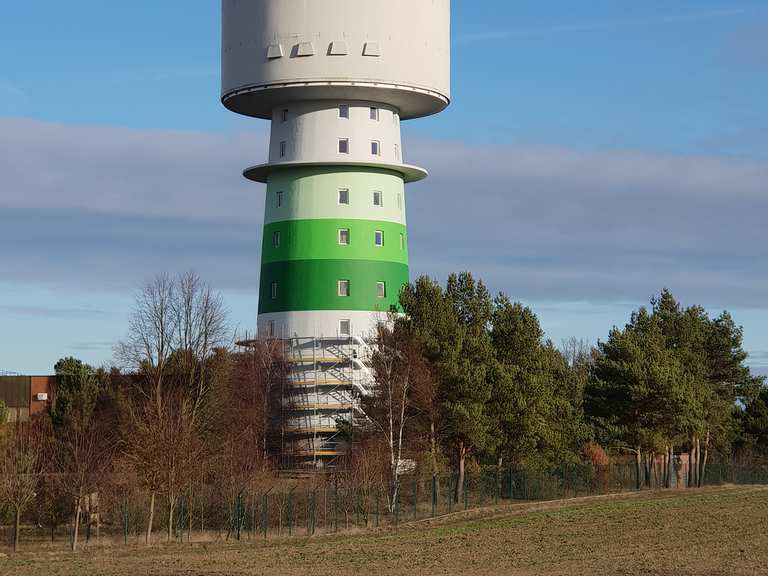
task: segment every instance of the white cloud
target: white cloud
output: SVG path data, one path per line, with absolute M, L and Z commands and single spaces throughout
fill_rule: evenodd
M 764 306 L 768 285 L 768 253 L 764 217 L 768 212 L 768 163 L 725 158 L 616 151 L 585 153 L 566 149 L 525 146 L 476 146 L 429 140 L 408 141 L 409 161 L 426 166 L 432 174 L 426 182 L 409 186 L 408 203 L 412 272 L 443 276 L 449 271 L 470 269 L 486 279 L 494 290 L 504 290 L 517 299 L 582 301 L 644 301 L 665 285 L 686 301 L 718 306 Z M 27 120 L 0 119 L 0 268 L 3 280 L 51 285 L 132 288 L 158 272 L 194 268 L 220 289 L 257 289 L 264 189 L 241 178 L 241 169 L 266 157 L 266 131 L 234 135 L 132 130 L 122 128 L 56 125 Z

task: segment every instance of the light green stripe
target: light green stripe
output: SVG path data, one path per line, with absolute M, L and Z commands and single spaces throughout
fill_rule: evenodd
M 269 178 L 265 203 L 265 224 L 287 220 L 326 219 L 350 219 L 387 221 L 405 225 L 405 188 L 402 176 L 391 171 L 374 168 L 350 167 L 339 166 L 286 169 L 274 172 Z M 350 203 L 342 206 L 338 202 L 338 192 L 340 188 L 349 189 Z M 381 191 L 383 196 L 383 206 L 373 206 L 373 191 Z M 278 192 L 282 192 L 282 204 L 278 206 Z
M 267 263 L 279 261 L 298 260 L 356 260 L 387 261 L 408 264 L 406 226 L 394 223 L 366 220 L 297 220 L 272 223 L 265 227 L 262 248 L 262 262 Z M 339 233 L 340 229 L 349 230 L 349 245 L 339 245 Z M 383 246 L 375 246 L 375 234 L 377 230 L 383 232 Z M 275 247 L 275 233 L 279 233 L 279 246 Z M 403 241 L 401 249 L 401 234 Z

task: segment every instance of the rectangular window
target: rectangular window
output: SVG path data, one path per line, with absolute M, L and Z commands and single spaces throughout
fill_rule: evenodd
M 284 157 L 286 156 L 287 148 L 287 142 L 285 141 L 281 141 L 280 144 L 280 157 Z
M 394 148 L 395 159 L 398 161 L 400 160 L 400 152 L 399 145 L 395 143 Z
M 375 156 L 381 155 L 380 154 L 380 142 L 378 141 L 372 141 L 371 144 L 371 154 Z
M 343 105 L 339 105 L 339 118 L 349 119 L 349 106 L 345 104 L 341 104 Z
M 349 229 L 339 229 L 338 232 L 338 243 L 341 245 L 349 245 L 349 237 L 350 239 Z
M 349 152 L 349 140 L 345 138 L 346 139 L 339 139 L 338 144 L 338 152 L 342 154 L 348 154 Z
M 377 297 L 380 298 L 385 298 L 386 296 L 386 286 L 385 282 L 380 281 L 376 283 L 377 293 Z
M 269 321 L 268 324 L 268 336 L 270 337 L 274 337 L 275 335 L 275 322 L 273 321 Z
M 273 235 L 272 237 L 273 243 L 273 247 L 275 248 L 279 248 L 280 246 L 281 235 L 280 231 L 273 231 Z
M 288 109 L 283 109 L 282 112 L 282 122 L 286 122 L 288 119 L 288 113 L 289 113 Z
M 276 282 L 272 282 L 271 285 L 271 297 L 273 300 L 277 299 L 278 295 L 278 283 Z
M 282 207 L 283 203 L 283 191 L 277 191 L 276 194 L 276 205 L 278 208 Z
M 380 207 L 383 205 L 382 198 L 382 192 L 380 191 L 374 191 L 373 194 L 373 205 L 376 206 Z
M 349 189 L 339 189 L 338 192 L 338 204 L 349 205 Z
M 401 233 L 399 237 L 400 239 L 400 248 L 402 251 L 405 247 L 405 244 L 404 235 Z
M 351 336 L 351 321 L 347 319 L 343 319 L 339 321 L 339 334 L 342 336 Z
M 375 107 L 370 107 L 370 119 L 376 121 L 380 120 L 379 119 L 379 109 Z
M 397 112 L 394 112 L 393 115 L 393 124 L 397 125 L 399 117 Z
M 348 297 L 350 293 L 350 284 L 349 280 L 338 280 L 338 296 L 343 297 Z
M 375 244 L 377 247 L 381 247 L 385 244 L 384 243 L 383 231 L 379 230 L 375 230 Z
M 397 196 L 397 201 L 398 209 L 401 210 L 402 210 L 402 194 L 398 193 Z

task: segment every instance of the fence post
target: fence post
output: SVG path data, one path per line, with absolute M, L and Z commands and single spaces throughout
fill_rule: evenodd
M 263 537 L 266 541 L 267 537 L 268 527 L 268 492 L 265 492 L 263 496 L 262 505 L 262 523 Z
M 355 525 L 358 529 L 360 525 L 360 517 L 361 507 L 360 496 L 359 492 L 356 491 L 355 504 L 355 521 L 356 523 Z
M 236 522 L 237 520 L 236 537 L 237 541 L 241 540 L 242 515 L 242 495 L 238 493 L 236 501 Z
M 316 493 L 313 488 L 311 499 L 311 535 L 314 535 L 315 531 L 316 515 Z
M 395 526 L 399 526 L 399 509 L 400 493 L 398 490 L 395 500 L 394 504 L 395 520 Z
M 289 537 L 292 536 L 293 525 L 294 519 L 293 492 L 292 488 L 290 492 L 289 492 L 287 505 L 288 511 L 287 509 L 288 531 Z
M 127 545 L 128 543 L 128 534 L 129 530 L 128 519 L 128 511 L 127 496 L 124 492 L 123 505 L 123 526 L 124 544 Z
M 337 483 L 334 483 L 334 532 L 338 532 L 338 487 Z
M 431 511 L 431 515 L 433 519 L 436 515 L 437 499 L 437 491 L 436 480 L 437 478 L 434 474 L 432 477 L 432 492 Z

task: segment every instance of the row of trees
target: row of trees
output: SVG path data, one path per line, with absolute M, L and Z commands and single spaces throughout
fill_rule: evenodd
M 388 327 L 380 327 L 373 365 L 377 383 L 376 393 L 365 401 L 370 424 L 358 434 L 358 442 L 367 454 L 379 453 L 370 446 L 379 443 L 386 447 L 386 475 L 391 502 L 395 501 L 404 458 L 415 458 L 437 475 L 442 465 L 458 471 L 454 497 L 460 501 L 466 461 L 534 468 L 543 468 L 588 460 L 598 464 L 607 462 L 607 453 L 635 456 L 637 482 L 650 482 L 652 468 L 661 456 L 664 481 L 669 487 L 675 454 L 689 452 L 688 482 L 699 486 L 711 454 L 729 458 L 733 448 L 767 450 L 768 392 L 762 378 L 752 376 L 744 363 L 747 356 L 742 347 L 742 332 L 727 312 L 713 319 L 699 306 L 682 308 L 667 289 L 651 302 L 650 309 L 640 308 L 623 329 L 616 328 L 594 349 L 577 340 L 566 341 L 559 349 L 546 339 L 534 311 L 502 294 L 493 299 L 483 284 L 467 273 L 449 276 L 445 289 L 425 276 L 403 290 L 401 300 L 405 315 L 395 317 Z
M 232 353 L 229 328 L 221 298 L 192 273 L 177 278 L 159 277 L 138 293 L 127 339 L 116 348 L 117 368 L 97 369 L 71 357 L 56 363 L 57 386 L 49 412 L 27 424 L 5 425 L 1 441 L 4 457 L 0 466 L 0 499 L 14 509 L 16 543 L 19 538 L 20 518 L 32 503 L 36 522 L 52 526 L 69 521 L 73 527 L 72 550 L 77 548 L 84 513 L 88 529 L 107 503 L 117 509 L 119 499 L 138 490 L 147 495 L 145 542 L 150 543 L 156 521 L 158 496 L 163 504 L 162 516 L 169 538 L 173 535 L 175 514 L 181 495 L 193 481 L 203 485 L 215 484 L 219 490 L 235 496 L 257 476 L 271 469 L 266 439 L 272 412 L 270 388 L 286 372 L 277 341 L 261 340 L 251 349 Z
M 397 504 L 403 474 L 438 475 L 449 470 L 457 473 L 453 497 L 461 502 L 466 470 L 481 464 L 541 469 L 583 462 L 606 463 L 608 454 L 634 454 L 638 468 L 651 466 L 664 453 L 668 465 L 681 449 L 694 454 L 690 479 L 702 476 L 708 458 L 730 456 L 733 446 L 768 450 L 768 390 L 745 366 L 741 331 L 726 313 L 712 320 L 700 307 L 682 309 L 666 290 L 647 309 L 638 310 L 624 329 L 616 328 L 594 349 L 574 339 L 558 347 L 546 339 L 534 311 L 501 295 L 493 298 L 482 282 L 465 273 L 450 276 L 445 287 L 423 276 L 401 292 L 402 313 L 378 329 L 370 362 L 375 381 L 374 393 L 362 399 L 363 423 L 348 431 L 352 449 L 334 468 L 332 482 L 355 487 L 357 494 L 386 493 L 390 510 Z M 264 338 L 234 352 L 222 299 L 192 274 L 177 278 L 159 277 L 139 292 L 127 339 L 116 349 L 117 368 L 96 369 L 70 357 L 57 363 L 58 387 L 49 413 L 26 426 L 4 426 L 0 438 L 0 501 L 11 510 L 17 542 L 24 513 L 38 524 L 52 526 L 70 521 L 73 528 L 72 549 L 77 549 L 81 524 L 98 529 L 100 512 L 122 508 L 130 495 L 145 503 L 144 540 L 151 542 L 159 516 L 171 540 L 178 506 L 189 508 L 192 489 L 217 491 L 227 503 L 237 501 L 255 485 L 275 486 L 277 446 L 271 443 L 282 410 L 277 390 L 288 372 L 279 341 Z

